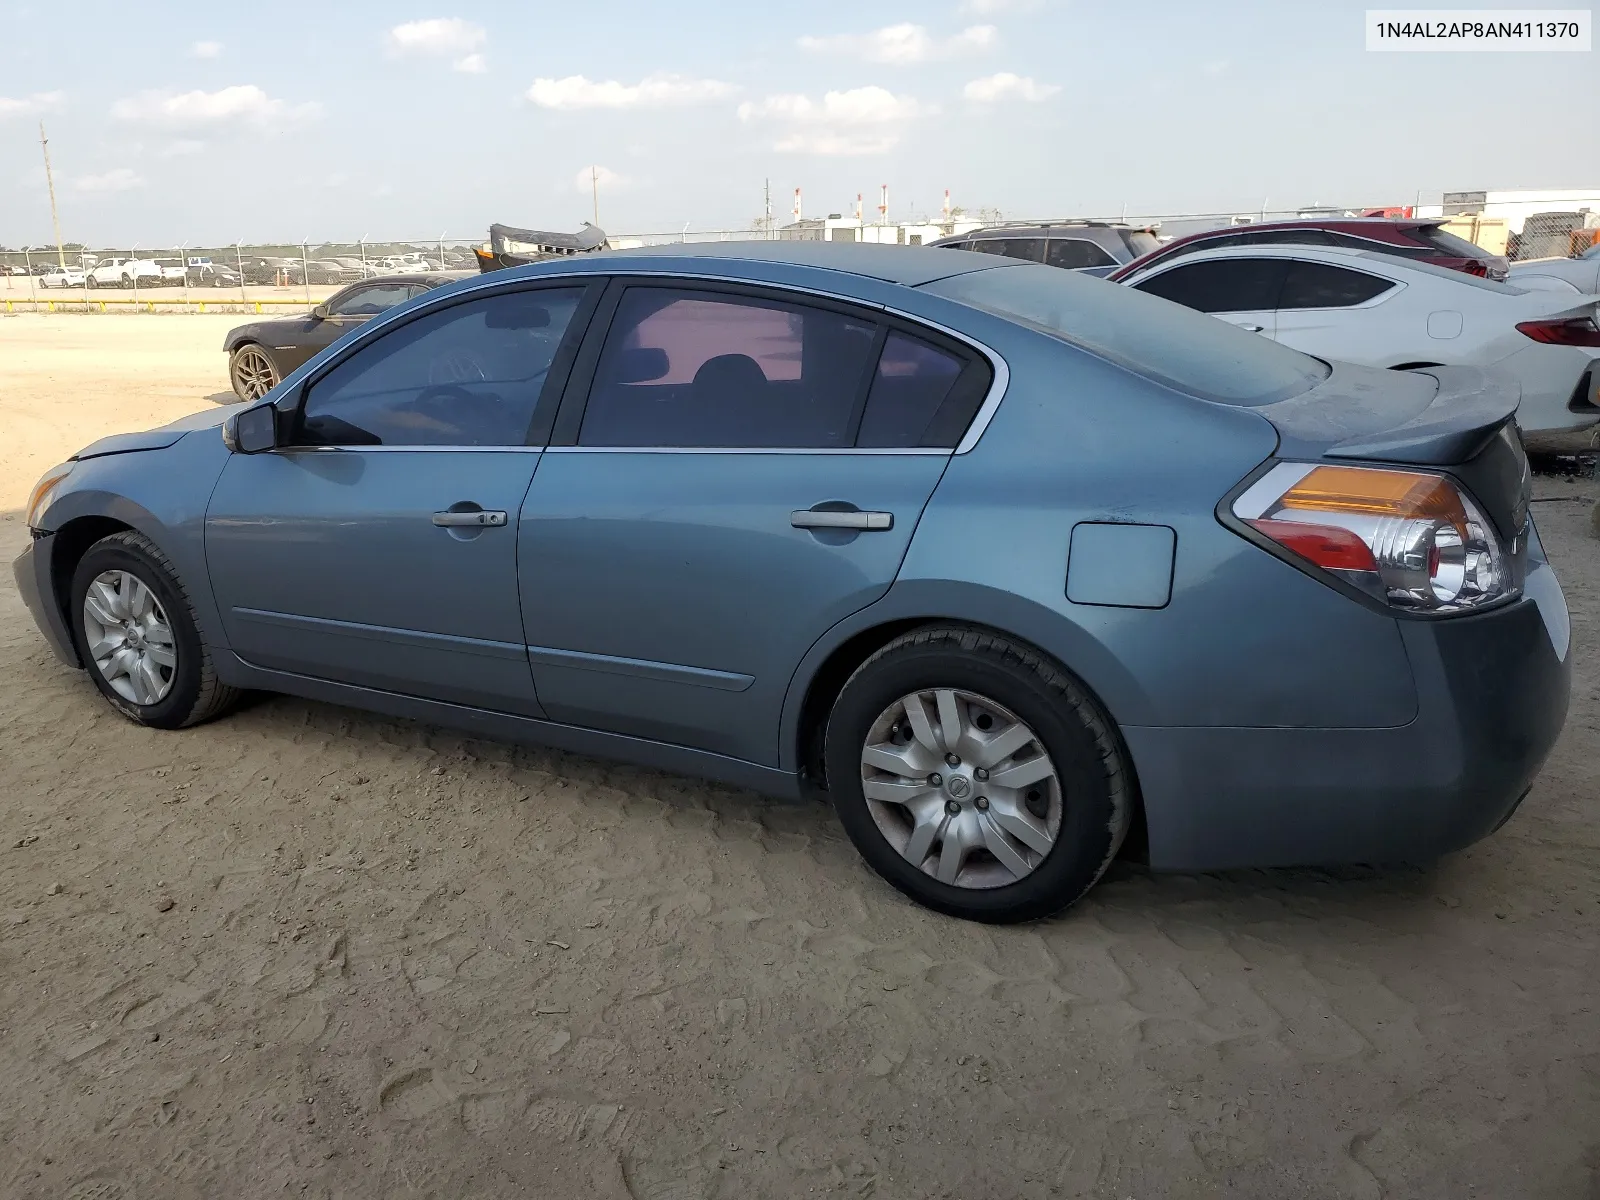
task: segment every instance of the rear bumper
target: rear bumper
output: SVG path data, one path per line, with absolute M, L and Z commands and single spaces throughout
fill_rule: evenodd
M 34 538 L 13 563 L 13 571 L 18 590 L 36 624 L 58 658 L 70 666 L 77 667 L 81 665 L 60 609 L 53 601 L 53 588 L 51 582 L 51 556 L 55 535 L 46 534 Z
M 1427 861 L 1475 842 L 1497 829 L 1518 806 L 1563 728 L 1570 690 L 1570 630 L 1565 602 L 1553 572 L 1543 562 L 1531 563 L 1525 596 L 1514 604 L 1482 615 L 1431 622 L 1400 622 L 1420 702 L 1418 717 L 1406 726 L 1388 729 L 1124 728 L 1144 799 L 1153 868 L 1174 870 Z

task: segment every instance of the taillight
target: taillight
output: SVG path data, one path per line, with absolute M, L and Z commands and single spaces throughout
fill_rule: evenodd
M 1395 607 L 1422 613 L 1444 614 L 1472 609 L 1517 593 L 1509 552 L 1480 510 L 1451 480 L 1439 475 L 1395 469 L 1280 463 L 1238 497 L 1232 513 L 1255 531 L 1298 558 Z
M 1487 263 L 1482 260 L 1469 258 L 1464 260 L 1460 269 L 1465 273 L 1482 278 L 1487 278 L 1489 273 Z
M 1516 329 L 1531 339 L 1541 343 L 1589 348 L 1600 347 L 1600 328 L 1591 318 L 1572 318 L 1568 319 L 1529 321 L 1517 324 Z

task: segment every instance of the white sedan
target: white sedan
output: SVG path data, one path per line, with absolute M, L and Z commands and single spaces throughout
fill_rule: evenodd
M 1255 245 L 1202 251 L 1128 275 L 1123 283 L 1215 316 L 1318 357 L 1396 369 L 1443 365 L 1491 367 L 1515 377 L 1523 392 L 1517 420 L 1531 448 L 1561 448 L 1572 435 L 1600 423 L 1600 295 L 1525 289 L 1381 253 L 1332 247 Z
M 1507 282 L 1515 286 L 1527 288 L 1552 287 L 1560 290 L 1564 284 L 1573 291 L 1583 294 L 1600 294 L 1600 244 L 1596 244 L 1579 256 L 1566 258 L 1548 258 L 1520 261 L 1512 264 Z
M 84 287 L 86 279 L 86 273 L 83 268 L 55 266 L 38 277 L 39 287 L 46 288 Z

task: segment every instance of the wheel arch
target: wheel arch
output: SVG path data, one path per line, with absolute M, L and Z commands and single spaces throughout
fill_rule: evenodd
M 74 572 L 89 548 L 101 539 L 122 532 L 140 532 L 123 520 L 99 514 L 87 514 L 67 520 L 53 533 L 49 566 L 50 600 L 60 614 L 66 628 L 72 629 L 72 617 L 68 605 L 68 594 Z M 75 638 L 68 642 L 68 647 L 80 667 L 84 666 Z
M 786 768 L 798 771 L 805 786 L 826 791 L 822 744 L 829 713 L 844 684 L 867 659 L 892 641 L 914 630 L 935 626 L 960 627 L 1004 638 L 1038 654 L 1072 678 L 1100 709 L 1121 750 L 1130 775 L 1134 805 L 1131 825 L 1119 856 L 1144 862 L 1148 845 L 1144 806 L 1135 762 L 1118 724 L 1117 713 L 1101 690 L 1066 658 L 1010 627 L 1011 622 L 995 623 L 931 611 L 919 615 L 886 616 L 845 630 L 843 623 L 813 646 L 791 683 L 782 718 L 783 741 L 779 749 Z

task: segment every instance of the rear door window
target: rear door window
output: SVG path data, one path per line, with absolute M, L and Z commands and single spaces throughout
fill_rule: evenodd
M 1052 238 L 1049 242 L 1046 261 L 1050 266 L 1066 269 L 1082 269 L 1117 265 L 1115 260 L 1105 249 L 1091 241 L 1080 238 Z
M 992 384 L 992 370 L 973 356 L 963 354 L 900 331 L 889 331 L 875 370 L 856 442 L 858 447 L 877 448 L 955 447 Z
M 699 289 L 638 286 L 624 292 L 602 349 L 578 437 L 579 445 L 627 447 L 837 448 L 847 446 L 879 329 L 873 321 L 830 310 L 772 298 Z
M 1227 258 L 1181 264 L 1132 285 L 1137 290 L 1166 299 L 1203 313 L 1222 313 L 1268 311 L 1276 308 L 1288 260 L 1264 258 Z
M 1395 288 L 1395 282 L 1362 272 L 1323 263 L 1300 261 L 1291 261 L 1277 307 L 1286 310 L 1348 307 L 1361 304 Z
M 1043 262 L 1045 258 L 1045 238 L 987 238 L 973 241 L 971 248 L 986 253 L 995 254 L 1030 262 Z

